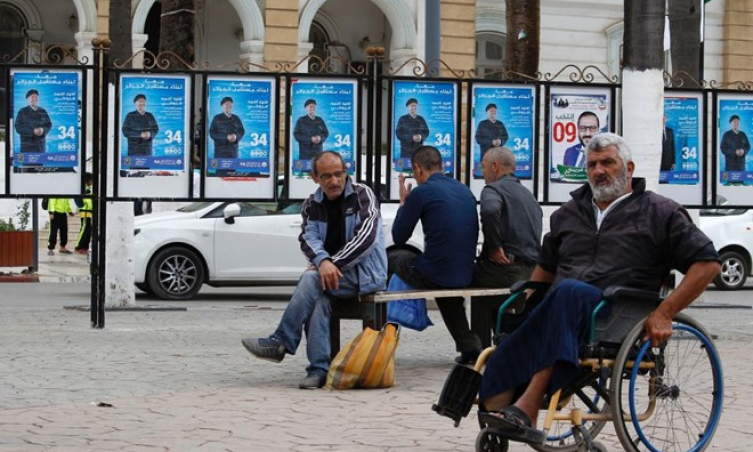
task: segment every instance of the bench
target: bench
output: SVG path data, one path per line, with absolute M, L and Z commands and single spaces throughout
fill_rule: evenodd
M 497 310 L 506 297 L 511 291 L 507 288 L 464 288 L 462 289 L 429 289 L 402 291 L 382 291 L 356 298 L 332 300 L 332 313 L 330 321 L 330 333 L 331 351 L 333 358 L 340 349 L 340 320 L 345 319 L 362 320 L 363 328 L 369 327 L 375 330 L 380 330 L 387 320 L 387 302 L 401 299 L 459 297 L 477 297 L 471 305 L 470 328 L 481 338 L 483 348 L 491 345 L 492 337 L 496 324 Z M 515 313 L 515 308 L 511 308 L 508 312 Z

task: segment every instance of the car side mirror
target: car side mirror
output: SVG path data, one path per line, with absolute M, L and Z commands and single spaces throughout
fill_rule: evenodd
M 234 218 L 240 215 L 241 209 L 240 205 L 236 203 L 228 204 L 223 211 L 225 222 L 228 224 L 234 224 L 235 220 Z

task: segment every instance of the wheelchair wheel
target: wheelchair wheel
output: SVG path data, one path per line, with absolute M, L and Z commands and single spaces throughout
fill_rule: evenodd
M 475 452 L 507 452 L 509 447 L 509 443 L 508 439 L 502 437 L 497 434 L 490 428 L 483 428 L 477 436 L 475 446 Z
M 541 452 L 580 452 L 585 445 L 583 437 L 573 431 L 571 423 L 564 421 L 553 422 L 545 442 L 541 444 L 528 444 L 534 449 Z M 606 391 L 606 383 L 603 379 L 593 380 L 590 386 L 586 385 L 570 397 L 567 403 L 561 405 L 564 412 L 576 409 L 584 412 L 595 413 L 605 413 L 610 411 L 605 399 L 599 396 L 595 388 L 600 387 L 602 391 Z M 598 435 L 608 421 L 585 421 L 582 427 L 592 439 Z M 546 415 L 546 410 L 541 410 L 536 426 L 543 427 Z
M 612 397 L 612 414 L 618 438 L 626 451 L 681 451 L 701 452 L 707 448 L 717 428 L 722 409 L 723 391 L 723 378 L 720 358 L 708 332 L 696 320 L 679 313 L 674 319 L 672 336 L 660 348 L 651 348 L 649 343 L 643 343 L 643 321 L 636 325 L 626 338 L 617 356 L 610 386 Z M 652 369 L 641 369 L 632 365 L 632 361 L 654 364 Z

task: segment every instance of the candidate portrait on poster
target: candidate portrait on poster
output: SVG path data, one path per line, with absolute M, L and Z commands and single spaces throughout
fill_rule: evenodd
M 596 134 L 610 130 L 610 92 L 606 89 L 599 90 L 598 88 L 591 93 L 582 88 L 572 88 L 562 87 L 551 89 L 549 100 L 550 104 L 550 133 L 549 137 L 550 151 L 550 182 L 555 183 L 582 183 L 587 181 L 585 155 L 585 147 Z
M 453 82 L 431 81 L 405 81 L 397 80 L 393 82 L 392 103 L 393 132 L 392 147 L 392 168 L 395 173 L 412 174 L 411 161 L 412 152 L 424 145 L 430 145 L 438 149 L 442 156 L 444 173 L 454 175 L 455 170 L 457 115 L 457 85 Z
M 311 170 L 311 161 L 316 154 L 325 150 L 338 152 L 345 161 L 349 174 L 353 174 L 356 166 L 357 124 L 356 120 L 357 104 L 357 81 L 349 79 L 307 79 L 294 79 L 291 83 L 290 99 L 291 115 L 290 139 L 291 147 L 291 173 L 296 177 L 308 176 Z
M 81 127 L 80 116 L 82 74 L 77 71 L 63 71 L 47 70 L 41 71 L 11 70 L 12 85 L 11 106 L 12 115 L 11 151 L 13 158 L 12 163 L 15 173 L 46 172 L 73 172 L 79 167 L 81 144 Z
M 234 78 L 218 76 L 210 76 L 207 81 L 206 120 L 208 127 L 206 147 L 207 151 L 207 177 L 271 177 L 271 161 L 274 130 L 273 102 L 274 88 L 272 79 Z
M 179 171 L 185 171 L 191 143 L 188 124 L 190 99 L 189 92 L 189 82 L 186 76 L 123 74 L 120 79 L 120 108 L 119 149 L 121 174 L 125 176 L 143 176 L 137 172 L 148 171 L 150 175 L 172 175 Z
M 534 123 L 535 88 L 527 86 L 503 85 L 484 85 L 473 86 L 473 99 L 471 133 L 474 139 L 472 145 L 473 179 L 483 179 L 483 173 L 480 164 L 486 151 L 493 147 L 506 146 L 512 151 L 516 159 L 516 176 L 521 179 L 531 179 L 533 175 Z
M 718 102 L 718 131 L 719 179 L 721 184 L 729 186 L 753 185 L 753 155 L 751 155 L 751 144 L 750 140 L 753 135 L 753 98 L 748 98 L 736 96 L 720 96 Z
M 660 170 L 659 183 L 670 185 L 700 185 L 700 171 L 701 157 L 700 153 L 701 131 L 701 115 L 700 98 L 696 95 L 665 95 L 664 100 L 664 115 L 662 121 L 662 154 L 660 164 Z

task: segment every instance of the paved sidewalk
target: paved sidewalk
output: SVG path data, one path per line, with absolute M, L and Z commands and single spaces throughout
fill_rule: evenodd
M 41 284 L 0 285 L 0 421 L 0 452 L 75 451 L 392 451 L 473 451 L 478 428 L 473 418 L 464 420 L 459 428 L 431 411 L 455 357 L 452 342 L 436 310 L 430 313 L 437 325 L 421 333 L 404 330 L 396 360 L 397 386 L 391 389 L 338 391 L 296 389 L 306 364 L 304 348 L 278 365 L 258 360 L 247 353 L 240 344 L 241 337 L 267 335 L 275 327 L 285 303 L 244 299 L 239 293 L 216 300 L 169 304 L 188 307 L 183 312 L 108 312 L 104 331 L 89 328 L 89 313 L 62 309 L 64 305 L 87 304 L 87 286 L 83 284 Z M 750 359 L 752 312 L 734 311 L 736 326 L 721 334 L 718 345 L 725 361 L 726 407 L 711 450 L 747 452 L 750 448 L 753 407 L 747 402 L 753 365 Z M 694 310 L 693 315 L 714 325 L 723 325 L 732 311 Z M 359 329 L 358 322 L 346 320 L 343 337 L 353 337 Z M 609 432 L 602 435 L 612 451 L 622 450 Z M 531 450 L 519 444 L 512 444 L 510 451 Z M 139 299 L 140 304 L 156 304 L 155 300 Z M 94 405 L 103 401 L 112 407 Z

